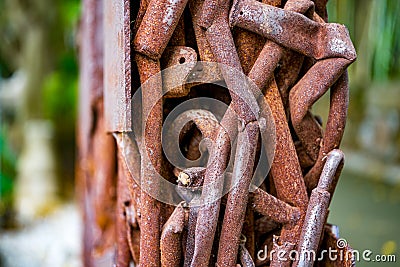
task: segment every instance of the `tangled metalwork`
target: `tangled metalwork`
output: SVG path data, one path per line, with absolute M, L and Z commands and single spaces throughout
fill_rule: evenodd
M 339 149 L 346 122 L 348 101 L 348 85 L 347 68 L 357 57 L 346 26 L 327 22 L 326 0 L 233 0 L 137 0 L 85 0 L 80 33 L 80 58 L 81 64 L 80 103 L 78 188 L 84 214 L 84 266 L 99 266 L 104 262 L 112 262 L 119 266 L 129 266 L 130 261 L 139 266 L 306 266 L 354 266 L 351 256 L 338 259 L 304 257 L 307 251 L 320 251 L 329 247 L 341 250 L 351 255 L 351 247 L 337 247 L 337 227 L 326 224 L 329 205 L 344 163 L 344 155 Z M 220 120 L 209 112 L 195 110 L 185 115 L 188 123 L 179 135 L 179 144 L 186 158 L 196 161 L 202 154 L 200 147 L 202 139 L 212 140 L 207 145 L 209 154 L 204 165 L 178 168 L 165 159 L 162 140 L 163 122 L 170 112 L 182 102 L 202 96 L 215 98 L 229 106 Z M 244 74 L 260 90 L 262 99 L 268 105 L 274 126 L 274 137 L 270 137 L 258 120 L 260 115 L 244 99 L 253 92 L 229 68 Z M 274 156 L 269 159 L 270 169 L 266 178 L 257 188 L 252 184 L 253 174 L 259 158 L 262 138 L 274 141 Z M 158 178 L 160 174 L 177 188 L 180 203 L 176 206 L 161 202 L 154 195 L 165 194 Z M 324 130 L 319 118 L 312 114 L 311 108 L 329 89 L 330 93 L 329 115 Z M 214 68 L 200 69 L 202 78 L 211 82 L 202 84 L 188 81 L 198 69 L 201 64 L 217 62 Z M 161 71 L 174 66 L 182 66 L 178 75 L 160 75 Z M 140 108 L 131 103 L 137 87 L 141 87 Z M 222 196 L 200 205 L 194 204 L 218 194 Z M 227 195 L 220 194 L 226 183 L 232 183 Z M 223 89 L 214 82 L 223 82 L 228 90 Z M 133 134 L 137 128 L 142 128 L 141 134 Z M 268 257 L 260 257 L 260 251 L 267 253 Z M 249 157 L 245 162 L 243 154 Z

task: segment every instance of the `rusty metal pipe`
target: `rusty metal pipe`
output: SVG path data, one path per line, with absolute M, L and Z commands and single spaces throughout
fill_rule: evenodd
M 187 210 L 184 206 L 183 207 L 184 203 L 180 203 L 176 208 L 168 220 L 163 227 L 162 231 L 160 244 L 161 250 L 161 266 L 166 267 L 179 267 L 180 265 L 182 253 L 182 234 L 183 230 L 184 230 Z
M 149 3 L 149 0 L 141 0 L 140 3 L 138 13 L 135 20 L 132 31 L 132 35 L 133 37 L 136 36 L 137 32 L 145 14 Z
M 311 107 L 337 80 L 351 62 L 342 58 L 334 58 L 318 61 L 291 90 L 289 101 L 291 113 L 291 118 L 293 126 L 308 155 L 315 161 L 319 155 L 320 145 L 322 138 L 322 132 L 321 128 L 309 111 Z M 344 124 L 345 122 L 346 116 L 341 116 L 336 120 L 341 122 L 337 124 Z M 338 135 L 340 135 L 340 141 L 344 130 L 344 126 L 338 129 Z M 335 112 L 343 112 L 340 110 L 335 110 Z M 334 119 L 331 114 L 331 120 Z M 347 107 L 343 110 L 346 111 Z
M 187 233 L 185 250 L 184 255 L 184 267 L 190 266 L 193 257 L 195 246 L 195 241 L 196 225 L 199 208 L 197 205 L 201 199 L 201 195 L 195 192 L 194 193 L 191 199 L 187 201 L 189 204 L 189 215 L 187 227 Z M 188 176 L 189 180 L 186 186 L 195 191 L 196 191 L 196 188 L 203 185 L 206 168 L 195 167 L 193 168 L 185 169 L 180 173 Z M 179 183 L 183 182 L 181 181 L 178 177 Z
M 291 206 L 288 204 L 269 194 L 261 189 L 258 188 L 251 193 L 251 203 L 254 210 L 259 213 L 267 217 L 274 222 L 282 224 L 293 223 L 297 222 L 301 217 L 301 213 L 299 208 Z
M 189 207 L 189 215 L 187 227 L 187 233 L 185 250 L 184 255 L 184 267 L 190 266 L 193 257 L 195 246 L 195 241 L 196 225 L 199 207 L 197 205 L 201 198 L 201 195 L 195 192 L 193 192 L 192 198 L 189 200 L 187 200 Z M 183 179 L 183 181 L 189 181 L 185 185 L 196 192 L 196 188 L 203 185 L 206 168 L 194 167 L 194 168 L 190 168 L 182 171 L 181 174 L 184 174 L 188 176 L 188 180 Z M 179 183 L 183 183 L 182 182 L 182 177 L 180 180 L 178 176 Z
M 246 80 L 236 78 L 238 77 L 231 72 L 234 70 L 239 72 L 243 72 L 229 25 L 228 21 L 229 1 L 224 0 L 220 4 L 220 14 L 215 18 L 213 23 L 207 28 L 206 37 L 209 43 L 213 53 L 216 58 L 218 63 L 222 63 L 220 67 L 221 71 L 229 90 L 232 100 L 230 105 L 237 115 L 239 119 L 243 121 L 244 125 L 257 119 L 258 111 L 259 113 L 258 107 L 250 107 L 245 101 L 249 96 L 253 96 L 251 89 Z
M 325 23 L 323 24 L 315 22 L 300 14 L 289 10 L 285 10 L 268 5 L 252 0 L 235 0 L 232 6 L 230 14 L 230 22 L 232 26 L 237 26 L 257 33 L 277 43 L 278 44 L 296 51 L 304 55 L 318 59 L 337 57 L 342 57 L 354 62 L 356 56 L 355 49 L 350 39 L 348 31 L 343 25 L 331 23 Z
M 145 14 L 140 24 L 133 42 L 135 50 L 155 60 L 159 59 L 171 38 L 178 23 L 181 17 L 188 0 L 150 0 Z
M 247 124 L 245 128 L 238 134 L 236 153 L 231 185 L 232 190 L 229 192 L 227 201 L 225 211 L 219 243 L 217 262 L 217 266 L 234 266 L 236 262 L 237 254 L 240 241 L 240 237 L 248 200 L 249 188 L 253 175 L 254 164 L 259 132 L 257 122 L 252 122 Z
M 312 191 L 304 225 L 301 233 L 300 240 L 297 251 L 299 256 L 294 263 L 295 267 L 303 266 L 306 267 L 312 267 L 314 262 L 314 257 L 306 257 L 308 252 L 312 251 L 317 252 L 328 211 L 328 207 L 330 202 L 331 194 L 329 193 L 334 182 L 336 171 L 341 163 L 344 159 L 344 154 L 339 150 L 332 150 L 327 156 L 326 162 L 317 187 Z
M 302 215 L 297 222 L 296 227 L 289 225 L 284 225 L 281 236 L 281 240 L 285 242 L 295 243 L 299 236 L 302 222 L 303 221 L 308 200 L 307 193 L 294 145 L 291 136 L 281 98 L 280 97 L 278 89 L 274 80 L 272 80 L 265 94 L 265 99 L 270 106 L 276 129 L 276 143 L 275 152 L 270 172 L 273 178 L 278 197 L 281 200 L 300 209 Z M 250 79 L 253 79 L 253 71 L 250 71 L 249 75 Z M 263 59 L 262 58 L 257 59 L 257 61 Z M 257 62 L 254 66 L 258 66 Z M 256 77 L 261 74 L 259 72 Z
M 141 250 L 139 264 L 142 266 L 160 266 L 160 250 L 159 246 L 160 234 L 160 203 L 155 199 L 146 193 L 146 191 L 151 191 L 156 194 L 159 192 L 157 175 L 161 172 L 162 162 L 161 134 L 163 113 L 162 104 L 162 82 L 159 76 L 151 82 L 145 82 L 152 76 L 160 72 L 160 66 L 159 62 L 142 55 L 136 54 L 136 60 L 142 85 L 142 118 L 143 138 L 141 150 L 141 203 L 142 207 L 141 214 L 142 222 L 141 227 L 140 246 Z
M 122 162 L 119 168 L 121 168 L 126 178 L 132 204 L 135 211 L 135 219 L 140 227 L 141 220 L 140 215 L 140 209 L 141 205 L 140 194 L 141 194 L 140 189 L 138 183 L 140 183 L 140 166 L 141 158 L 137 142 L 131 139 L 130 134 L 126 133 L 112 133 L 116 141 L 119 153 L 121 153 L 122 157 Z
M 324 164 L 324 157 L 332 150 L 338 148 L 341 142 L 344 132 L 346 122 L 349 98 L 348 78 L 346 70 L 331 88 L 330 105 L 330 109 L 321 147 L 318 157 L 315 164 L 304 178 L 309 191 L 316 187 Z
M 228 163 L 228 159 L 230 151 L 230 138 L 224 128 L 220 127 L 217 132 L 215 144 L 209 158 L 205 175 L 201 198 L 204 204 L 199 209 L 196 224 L 195 244 L 192 261 L 190 266 L 195 267 L 204 267 L 208 265 L 211 254 L 212 246 L 216 229 L 221 201 L 220 196 L 221 195 L 224 183 L 223 174 Z

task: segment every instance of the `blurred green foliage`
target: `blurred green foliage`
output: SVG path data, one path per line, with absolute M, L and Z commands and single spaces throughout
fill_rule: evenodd
M 16 156 L 13 150 L 9 146 L 7 138 L 7 128 L 4 124 L 0 129 L 0 214 L 4 214 L 9 211 L 8 207 L 12 204 L 13 196 L 13 181 L 16 173 L 15 169 L 16 165 Z M 0 220 L 0 227 L 4 226 L 3 225 L 3 220 Z
M 372 81 L 382 82 L 389 80 L 395 80 L 400 78 L 400 36 L 399 32 L 400 26 L 400 1 L 396 0 L 328 0 L 329 21 L 342 23 L 347 26 L 351 35 L 358 54 L 358 59 L 353 65 L 351 74 L 356 83 L 361 84 L 367 84 Z

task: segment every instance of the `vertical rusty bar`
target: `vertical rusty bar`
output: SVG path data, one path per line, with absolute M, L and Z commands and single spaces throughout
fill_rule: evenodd
M 208 29 L 219 15 L 222 9 L 221 8 L 221 3 L 224 1 L 214 0 L 204 0 L 201 11 L 201 15 L 198 22 L 197 21 L 198 25 L 206 29 Z
M 185 36 L 185 27 L 184 14 L 182 14 L 173 33 L 169 43 L 170 46 L 184 46 L 186 45 Z
M 305 177 L 305 181 L 310 192 L 317 185 L 320 173 L 321 173 L 324 163 L 324 158 L 330 151 L 339 147 L 344 131 L 346 122 L 349 98 L 348 78 L 347 71 L 344 71 L 343 75 L 338 79 L 331 89 L 330 106 L 330 110 L 324 136 L 318 158 L 315 164 Z
M 240 241 L 240 237 L 248 200 L 249 188 L 253 175 L 254 162 L 255 160 L 254 156 L 256 153 L 259 131 L 258 124 L 257 122 L 249 122 L 246 126 L 238 135 L 238 136 L 234 167 L 231 185 L 232 189 L 229 193 L 226 205 L 225 214 L 223 221 L 219 244 L 217 263 L 218 266 L 235 266 Z
M 250 70 L 262 49 L 263 45 L 265 42 L 264 38 L 252 32 L 239 28 L 235 30 L 233 35 L 239 58 L 244 74 L 248 74 Z
M 230 29 L 228 21 L 229 5 L 229 1 L 223 0 L 220 4 L 218 15 L 215 20 L 207 30 L 206 33 L 206 37 L 215 56 L 218 63 L 221 63 L 220 67 L 221 71 L 229 90 L 232 100 L 230 106 L 244 124 L 246 124 L 257 119 L 258 111 L 259 107 L 250 107 L 245 100 L 254 95 L 253 94 L 245 80 L 239 79 L 233 74 L 232 70 L 243 72 Z
M 160 63 L 138 53 L 135 58 L 137 63 L 142 85 L 142 121 L 143 137 L 141 151 L 141 203 L 142 207 L 141 214 L 142 216 L 140 245 L 141 249 L 140 258 L 139 262 L 141 266 L 160 266 L 160 250 L 159 246 L 160 234 L 160 203 L 145 192 L 145 189 L 157 193 L 159 190 L 159 185 L 157 181 L 157 174 L 161 173 L 162 163 L 161 133 L 163 113 L 162 102 L 162 85 L 161 76 L 158 76 L 153 82 L 145 83 L 152 76 L 160 72 Z
M 139 150 L 136 141 L 131 139 L 131 134 L 125 133 L 114 133 L 113 135 L 116 141 L 119 152 L 122 156 L 123 163 L 121 166 L 125 175 L 129 192 L 131 203 L 135 211 L 135 218 L 139 226 L 140 224 L 140 209 L 141 205 L 140 194 L 141 194 L 140 189 L 138 182 L 140 182 L 140 178 L 141 168 L 140 166 L 141 158 Z
M 212 152 L 208 161 L 207 168 L 205 175 L 202 197 L 201 197 L 204 203 L 199 209 L 196 224 L 195 244 L 192 261 L 190 266 L 195 267 L 204 267 L 208 266 L 215 234 L 220 207 L 220 197 L 216 200 L 213 198 L 221 194 L 224 181 L 223 176 L 226 167 L 228 163 L 228 156 L 230 152 L 230 142 L 229 135 L 223 127 L 219 127 L 216 137 L 215 144 Z
M 301 266 L 308 267 L 312 267 L 315 259 L 306 252 L 317 252 L 328 211 L 328 207 L 330 202 L 331 196 L 330 192 L 335 178 L 337 169 L 344 159 L 344 154 L 339 150 L 332 150 L 327 156 L 326 162 L 317 187 L 313 189 L 311 194 L 304 225 L 301 234 L 299 244 L 297 250 L 299 256 L 294 263 L 295 267 Z
M 290 115 L 288 114 L 289 104 L 289 94 L 291 89 L 297 81 L 299 76 L 300 71 L 304 61 L 304 56 L 294 51 L 288 49 L 284 49 L 281 59 L 279 63 L 279 69 L 275 76 L 277 85 L 281 95 L 283 105 L 287 113 L 287 119 Z
M 243 228 L 242 232 L 243 234 L 246 238 L 245 248 L 246 248 L 251 258 L 254 258 L 256 253 L 255 250 L 256 241 L 255 230 L 255 217 L 253 209 L 252 210 L 251 206 L 249 202 L 247 205 L 245 216 L 245 220 L 243 224 Z
M 281 241 L 295 243 L 300 233 L 300 229 L 304 216 L 308 200 L 306 189 L 302 175 L 300 166 L 290 132 L 286 119 L 286 117 L 282 101 L 280 97 L 279 91 L 273 78 L 265 91 L 265 98 L 271 109 L 272 115 L 275 121 L 276 141 L 275 153 L 270 172 L 273 178 L 278 197 L 285 202 L 300 208 L 302 216 L 295 226 L 291 225 L 284 225 L 281 235 Z M 253 74 L 254 72 L 263 70 L 263 68 L 257 69 L 258 63 L 256 62 L 252 70 L 249 74 L 250 79 L 258 80 L 252 77 L 260 77 L 261 73 Z M 256 61 L 263 60 L 260 57 Z
M 128 232 L 126 221 L 127 221 L 126 214 L 126 206 L 130 203 L 131 199 L 129 192 L 127 180 L 128 178 L 124 165 L 124 161 L 123 156 L 119 149 L 118 156 L 118 166 L 117 189 L 117 198 L 116 215 L 115 213 L 116 221 L 116 260 L 115 264 L 119 267 L 128 267 L 130 263 L 131 256 L 129 247 L 128 238 L 127 234 Z
M 212 52 L 209 44 L 206 38 L 205 34 L 205 30 L 198 25 L 199 19 L 200 21 L 201 12 L 201 8 L 204 2 L 204 0 L 192 0 L 189 2 L 189 6 L 192 18 L 193 26 L 196 38 L 196 41 L 198 48 L 201 61 L 216 62 L 216 60 Z
M 97 117 L 96 122 L 96 126 L 92 136 L 92 141 L 90 150 L 91 156 L 88 162 L 89 172 L 91 177 L 89 183 L 89 195 L 91 199 L 91 206 L 94 210 L 96 226 L 99 236 L 95 236 L 94 244 L 98 243 L 94 248 L 98 253 L 98 259 L 105 255 L 105 252 L 112 248 L 112 244 L 115 234 L 114 225 L 115 203 L 115 196 L 116 164 L 116 150 L 115 143 L 112 136 L 107 133 L 104 115 L 104 107 L 102 99 L 96 102 L 94 109 Z M 108 240 L 108 242 L 100 242 L 100 240 Z
M 195 240 L 196 224 L 198 213 L 199 208 L 197 207 L 190 207 L 189 211 L 188 228 L 187 238 L 186 245 L 186 249 L 184 255 L 184 265 L 182 266 L 186 267 L 190 266 L 194 253 L 195 244 Z
M 116 1 L 108 0 L 104 0 L 104 7 L 105 13 L 104 24 L 104 89 L 105 111 L 107 130 L 111 132 L 116 132 L 131 131 L 131 57 L 130 40 L 131 36 L 130 27 L 130 0 L 124 0 Z M 96 37 L 101 39 L 101 36 Z
M 123 246 L 120 249 L 120 241 L 122 245 L 125 241 L 123 239 L 123 230 L 120 222 L 118 216 L 120 216 L 121 202 L 124 206 L 125 218 L 125 233 L 132 259 L 135 264 L 139 264 L 140 250 L 140 230 L 139 230 L 141 222 L 140 213 L 141 202 L 140 197 L 141 194 L 140 189 L 136 181 L 140 181 L 140 153 L 135 141 L 126 133 L 114 133 L 113 135 L 116 140 L 118 149 L 118 176 L 119 182 L 117 199 L 121 198 L 120 193 L 123 197 L 117 206 L 117 238 L 121 239 L 117 244 L 117 262 L 128 258 L 124 250 Z M 128 190 L 128 198 L 126 195 L 126 190 Z
M 132 35 L 133 37 L 137 35 L 136 34 L 142 21 L 145 14 L 150 0 L 140 0 L 140 3 L 138 13 L 134 23 L 132 31 Z

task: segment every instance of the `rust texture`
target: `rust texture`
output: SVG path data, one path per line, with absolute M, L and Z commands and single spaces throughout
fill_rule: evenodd
M 115 266 L 157 267 L 162 266 L 206 267 L 269 266 L 353 266 L 351 259 L 332 261 L 328 259 L 316 263 L 301 257 L 293 261 L 287 258 L 293 250 L 300 255 L 307 249 L 337 248 L 337 227 L 326 224 L 328 209 L 344 163 L 344 155 L 339 149 L 346 123 L 349 94 L 347 68 L 357 57 L 346 26 L 328 22 L 327 0 L 139 0 L 84 0 L 80 50 L 81 71 L 80 84 L 80 117 L 78 133 L 78 190 L 85 220 L 83 254 L 84 266 L 98 266 L 105 262 Z M 170 140 L 164 143 L 163 125 L 176 108 L 195 98 L 215 98 L 227 109 L 221 114 L 213 114 L 208 105 L 193 107 L 177 117 L 170 131 L 177 137 L 178 146 Z M 324 122 L 312 112 L 312 106 L 329 90 L 330 102 L 328 120 Z M 254 184 L 264 153 L 270 166 L 258 187 Z M 133 96 L 138 90 L 140 85 L 140 105 L 132 107 Z M 188 160 L 185 165 L 174 166 L 175 159 L 182 156 Z M 164 195 L 175 201 L 176 206 L 160 201 Z M 269 250 L 265 258 L 259 259 L 259 253 L 267 245 Z M 174 186 L 172 192 L 165 191 L 166 180 Z M 265 124 L 274 123 L 274 136 Z M 347 253 L 352 251 L 349 246 L 340 249 Z M 269 117 L 265 115 L 264 105 L 268 107 Z M 171 150 L 177 155 L 168 155 Z M 218 63 L 208 67 L 207 63 Z
M 231 183 L 233 184 L 226 203 L 225 211 L 219 243 L 217 265 L 220 266 L 233 266 L 235 265 L 242 227 L 246 210 L 249 193 L 248 192 L 252 177 L 252 171 L 254 167 L 254 157 L 249 160 L 245 160 L 246 156 L 255 154 L 258 140 L 258 127 L 257 123 L 252 122 L 247 124 L 245 128 L 238 134 L 238 145 L 236 151 L 234 167 Z
M 163 227 L 161 238 L 161 265 L 168 267 L 180 266 L 182 251 L 182 233 L 184 229 L 185 225 L 185 219 L 187 218 L 185 208 L 180 204 L 179 204 Z
M 255 267 L 255 264 L 252 257 L 250 252 L 247 249 L 245 245 L 245 244 L 247 241 L 246 237 L 245 236 L 241 236 L 241 238 L 239 246 L 239 255 L 240 263 L 241 263 L 243 267 Z
M 336 176 L 336 172 L 340 164 L 343 164 L 344 156 L 340 150 L 332 150 L 327 156 L 325 164 L 317 187 L 313 189 L 310 198 L 310 200 L 306 215 L 305 222 L 301 234 L 299 244 L 297 249 L 300 256 L 294 263 L 294 266 L 313 266 L 314 260 L 312 257 L 306 257 L 306 251 L 317 251 L 320 241 L 327 215 L 331 196 L 330 192 L 332 191 L 332 185 Z
M 134 46 L 135 50 L 154 59 L 159 59 L 162 53 L 166 47 L 177 26 L 188 0 L 150 0 L 142 21 L 134 38 Z
M 128 238 L 128 231 L 127 216 L 128 218 L 127 212 L 130 205 L 130 201 L 131 197 L 129 192 L 128 183 L 128 179 L 129 175 L 126 168 L 123 166 L 125 163 L 122 155 L 120 151 L 118 154 L 118 167 L 117 188 L 116 219 L 116 229 L 117 241 L 116 258 L 116 262 L 117 266 L 125 266 L 129 265 L 130 260 L 131 256 Z
M 145 263 L 144 266 L 160 266 L 160 219 L 161 221 L 160 212 L 161 204 L 155 199 L 150 196 L 146 191 L 151 191 L 156 192 L 160 190 L 156 175 L 161 172 L 162 158 L 161 137 L 162 117 L 162 84 L 161 77 L 150 83 L 145 83 L 150 77 L 156 74 L 160 71 L 160 65 L 159 61 L 137 54 L 136 59 L 142 85 L 142 117 L 147 119 L 142 120 L 143 137 L 142 144 L 140 148 L 141 154 L 141 216 L 142 220 L 141 227 L 140 246 L 141 250 L 139 263 Z

